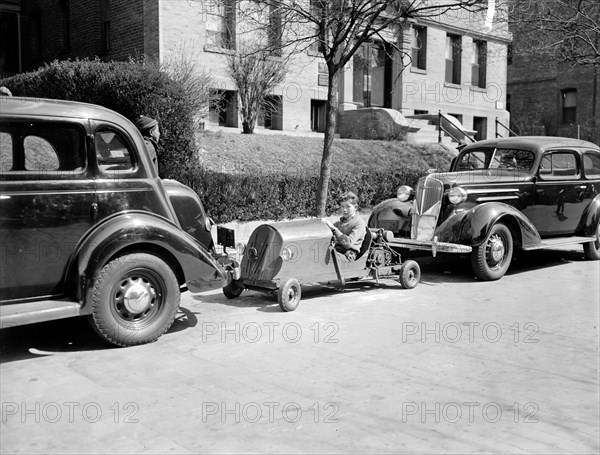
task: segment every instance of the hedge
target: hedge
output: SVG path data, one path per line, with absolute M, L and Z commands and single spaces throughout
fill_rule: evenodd
M 207 170 L 199 165 L 182 170 L 178 180 L 195 190 L 199 195 L 208 213 L 218 224 L 231 221 L 275 220 L 314 216 L 315 202 L 318 176 L 306 174 L 227 174 Z M 329 214 L 338 212 L 338 197 L 344 192 L 350 190 L 359 194 L 361 208 L 367 209 L 395 194 L 397 187 L 403 184 L 415 185 L 418 180 L 427 171 L 419 169 L 409 168 L 393 172 L 333 173 L 330 180 L 326 212 Z

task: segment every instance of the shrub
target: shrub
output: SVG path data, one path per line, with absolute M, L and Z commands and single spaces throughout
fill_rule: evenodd
M 180 175 L 180 181 L 194 189 L 199 195 L 208 213 L 218 223 L 233 221 L 276 220 L 313 216 L 318 176 L 313 174 L 258 173 L 252 174 L 230 174 L 212 171 L 198 165 L 185 168 Z M 338 211 L 338 196 L 349 190 L 356 191 L 361 199 L 361 209 L 368 209 L 395 193 L 397 187 L 402 184 L 409 184 L 414 186 L 420 177 L 425 174 L 424 170 L 407 168 L 390 173 L 382 172 L 364 172 L 358 173 L 338 172 L 332 174 L 329 186 L 329 196 L 326 210 L 329 215 Z
M 23 73 L 0 80 L 0 85 L 8 86 L 15 96 L 38 97 L 86 102 L 101 105 L 118 112 L 131 120 L 142 114 L 155 118 L 159 121 L 162 133 L 159 148 L 160 174 L 165 177 L 177 178 L 181 163 L 194 158 L 195 115 L 200 104 L 198 97 L 208 96 L 208 79 L 198 85 L 198 79 L 187 77 L 182 68 L 178 68 L 179 72 L 171 76 L 158 65 L 141 61 L 117 62 L 106 62 L 85 59 L 70 61 L 55 61 L 33 72 Z

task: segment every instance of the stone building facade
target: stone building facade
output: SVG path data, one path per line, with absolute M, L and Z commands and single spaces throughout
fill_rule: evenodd
M 163 60 L 185 54 L 195 60 L 198 66 L 209 70 L 223 99 L 221 109 L 213 109 L 206 121 L 207 127 L 240 127 L 236 89 L 227 72 L 226 56 L 231 50 L 231 40 L 241 39 L 243 26 L 228 7 L 233 0 L 55 0 L 5 0 L 0 5 L 0 21 L 2 32 L 0 70 L 5 74 L 31 70 L 54 59 L 98 57 L 104 60 L 120 60 L 147 55 Z M 508 125 L 509 115 L 506 109 L 506 58 L 510 35 L 500 24 L 485 28 L 484 16 L 457 12 L 425 20 L 399 23 L 397 28 L 383 37 L 404 49 L 402 54 L 383 41 L 374 41 L 363 46 L 344 70 L 340 83 L 340 113 L 365 107 L 395 109 L 405 117 L 428 114 L 435 117 L 439 110 L 457 117 L 467 129 L 477 130 L 479 138 L 495 137 L 497 120 Z M 309 49 L 294 55 L 287 78 L 272 94 L 273 111 L 263 113 L 259 119 L 259 128 L 304 132 L 323 131 L 325 122 L 325 102 L 327 95 L 327 71 L 323 59 Z

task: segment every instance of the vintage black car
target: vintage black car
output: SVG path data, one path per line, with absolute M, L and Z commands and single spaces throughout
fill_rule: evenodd
M 449 172 L 431 174 L 419 180 L 416 189 L 405 186 L 399 187 L 396 198 L 384 201 L 375 207 L 368 222 L 369 227 L 390 229 L 395 235 L 394 244 L 406 248 L 436 252 L 470 253 L 473 270 L 479 279 L 492 280 L 501 278 L 507 271 L 515 249 L 530 250 L 582 243 L 586 258 L 600 260 L 600 148 L 592 143 L 574 139 L 554 137 L 511 137 L 477 142 L 465 147 L 453 161 Z
M 407 289 L 414 288 L 420 281 L 420 267 L 416 261 L 410 260 L 402 262 L 400 253 L 392 248 L 387 242 L 393 233 L 380 229 L 367 229 L 360 251 L 355 260 L 350 261 L 342 254 L 335 250 L 331 230 L 320 219 L 308 219 L 264 224 L 257 227 L 252 233 L 247 244 L 243 246 L 243 256 L 239 270 L 235 269 L 235 278 L 222 290 L 227 298 L 236 298 L 246 289 L 276 294 L 280 308 L 284 311 L 292 311 L 296 309 L 301 299 L 301 285 L 309 283 L 334 283 L 344 287 L 346 280 L 357 280 L 364 278 L 377 280 L 384 276 L 395 276 L 403 287 Z M 231 240 L 220 242 L 226 245 L 234 246 L 233 234 L 229 234 Z M 224 228 L 220 228 L 221 237 L 225 238 Z
M 173 180 L 161 180 L 149 157 L 141 134 L 129 120 L 115 112 L 96 105 L 53 100 L 0 97 L 0 230 L 1 247 L 0 302 L 0 327 L 6 327 L 82 315 L 87 315 L 96 331 L 106 340 L 117 345 L 126 346 L 154 341 L 171 326 L 178 308 L 182 288 L 197 292 L 220 288 L 227 284 L 229 275 L 214 250 L 211 234 L 212 221 L 208 218 L 196 193 L 189 188 Z

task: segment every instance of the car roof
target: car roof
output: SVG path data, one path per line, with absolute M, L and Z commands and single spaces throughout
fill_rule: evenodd
M 124 120 L 129 121 L 126 117 L 110 109 L 98 105 L 80 102 L 72 101 L 39 98 L 21 97 L 9 97 L 5 96 L 0 98 L 0 114 L 4 115 L 38 117 L 59 117 L 72 118 L 101 119 L 107 121 L 121 124 Z
M 591 149 L 600 150 L 599 146 L 590 142 L 572 138 L 548 136 L 515 136 L 513 137 L 499 138 L 495 139 L 483 140 L 470 144 L 462 150 L 478 147 L 521 147 L 529 149 L 546 150 L 551 148 L 562 147 L 591 148 Z

